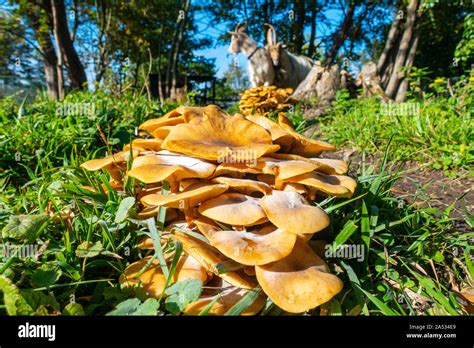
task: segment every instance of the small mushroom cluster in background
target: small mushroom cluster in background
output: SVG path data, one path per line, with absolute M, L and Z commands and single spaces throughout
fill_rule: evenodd
M 348 168 L 344 161 L 319 157 L 323 151 L 334 151 L 335 147 L 327 143 L 307 138 L 294 131 L 288 119 L 280 112 L 277 123 L 262 115 L 227 115 L 218 106 L 210 105 L 205 107 L 179 107 L 160 118 L 147 120 L 139 128 L 152 136 L 146 139 L 136 139 L 121 152 L 105 158 L 88 161 L 81 166 L 88 170 L 106 169 L 110 174 L 112 187 L 120 190 L 126 177 L 135 179 L 136 198 L 140 201 L 138 217 L 144 219 L 156 216 L 161 207 L 166 207 L 166 224 L 162 236 L 163 245 L 176 240 L 181 242 L 184 251 L 177 264 L 172 281 L 198 278 L 205 286 L 205 290 L 197 301 L 187 305 L 183 312 L 190 315 L 197 315 L 208 305 L 209 314 L 222 315 L 259 284 L 263 292 L 241 315 L 253 315 L 262 310 L 268 297 L 283 310 L 293 313 L 305 312 L 328 301 L 342 289 L 342 281 L 330 272 L 328 267 L 308 242 L 314 234 L 326 228 L 330 222 L 328 215 L 313 203 L 317 196 L 351 197 L 356 187 L 356 182 L 345 174 Z M 147 257 L 128 266 L 120 278 L 122 286 L 140 286 L 152 297 L 162 297 L 167 282 L 158 261 Z M 150 238 L 141 241 L 138 247 L 142 249 L 154 249 Z M 163 182 L 168 182 L 169 192 L 162 191 Z M 172 253 L 165 254 L 166 262 L 172 262 Z M 222 265 L 228 265 L 227 271 L 222 273 Z
M 292 105 L 296 103 L 296 99 L 290 96 L 293 92 L 293 88 L 278 88 L 275 86 L 258 86 L 246 90 L 241 94 L 241 98 L 239 105 L 240 112 L 244 115 L 249 115 L 255 113 L 265 115 L 273 111 L 283 111 L 288 109 Z

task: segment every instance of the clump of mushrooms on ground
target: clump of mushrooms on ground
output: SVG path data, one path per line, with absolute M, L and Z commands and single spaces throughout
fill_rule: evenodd
M 138 203 L 138 220 L 156 217 L 162 207 L 166 207 L 166 237 L 161 242 L 180 241 L 183 250 L 170 283 L 187 279 L 196 279 L 216 291 L 201 294 L 200 298 L 183 309 L 184 314 L 195 315 L 206 307 L 209 314 L 221 315 L 258 286 L 262 294 L 241 315 L 255 315 L 263 309 L 267 297 L 283 310 L 292 313 L 302 313 L 325 303 L 342 290 L 343 283 L 308 244 L 312 236 L 328 227 L 330 220 L 327 214 L 313 203 L 318 196 L 351 197 L 356 189 L 356 182 L 345 174 L 348 168 L 344 161 L 319 157 L 323 151 L 334 151 L 335 147 L 325 142 L 306 138 L 295 131 L 282 112 L 276 122 L 260 114 L 250 114 L 248 108 L 244 108 L 248 115 L 228 115 L 215 105 L 203 107 L 181 106 L 160 118 L 147 120 L 139 128 L 150 137 L 135 139 L 120 152 L 102 159 L 91 160 L 81 165 L 86 170 L 106 170 L 110 174 L 112 187 L 120 191 L 126 178 L 134 178 L 135 192 Z M 157 260 L 147 256 L 127 266 L 119 280 L 123 287 L 140 287 L 151 297 L 163 297 L 167 281 Z M 290 101 L 289 92 L 270 89 L 248 91 L 244 104 L 256 96 L 275 98 L 274 102 L 285 108 Z M 140 241 L 138 247 L 145 250 L 154 248 L 150 238 Z M 223 273 L 219 269 L 219 265 L 231 262 L 233 269 Z M 173 261 L 172 252 L 164 256 L 166 264 Z M 169 191 L 162 191 L 165 181 L 169 187 Z

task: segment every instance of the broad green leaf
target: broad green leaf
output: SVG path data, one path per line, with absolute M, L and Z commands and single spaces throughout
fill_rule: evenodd
M 4 302 L 7 313 L 11 316 L 20 315 L 31 315 L 35 312 L 21 294 L 19 289 L 12 283 L 10 279 L 0 275 L 0 291 L 2 291 L 4 296 Z
M 35 310 L 35 315 L 36 315 L 40 307 L 44 307 L 46 310 L 48 306 L 55 311 L 59 312 L 60 306 L 56 299 L 55 299 L 53 294 L 47 294 L 41 291 L 36 291 L 32 289 L 25 290 L 20 290 L 21 295 L 27 302 L 31 308 Z M 50 315 L 47 312 L 46 315 Z
M 99 241 L 95 243 L 94 243 L 87 241 L 83 241 L 77 248 L 75 253 L 77 257 L 81 258 L 85 258 L 87 257 L 89 258 L 97 256 L 103 251 L 103 247 L 101 242 Z
M 31 280 L 36 286 L 41 287 L 48 287 L 56 283 L 60 276 L 60 273 L 53 269 L 43 269 L 40 268 L 36 269 L 32 276 Z
M 137 309 L 141 302 L 138 298 L 134 298 L 132 299 L 128 299 L 118 304 L 115 309 L 105 315 L 110 316 L 131 315 L 137 310 Z
M 165 290 L 165 294 L 169 295 L 165 301 L 165 306 L 168 311 L 174 314 L 181 312 L 188 304 L 198 299 L 202 291 L 202 284 L 199 280 L 195 279 L 187 279 L 182 281 L 181 281 L 174 284 Z
M 85 313 L 83 308 L 81 304 L 73 302 L 65 306 L 64 311 L 63 309 L 62 315 L 67 316 L 85 316 Z
M 46 226 L 50 219 L 49 215 L 44 214 L 40 215 L 11 215 L 8 222 L 5 226 L 2 231 L 2 237 L 7 238 L 24 241 L 25 242 L 31 242 L 35 240 L 42 229 Z
M 135 198 L 133 197 L 126 197 L 126 198 L 122 200 L 117 210 L 117 212 L 115 218 L 115 223 L 120 223 L 124 221 L 127 217 L 130 210 L 134 205 L 135 203 Z
M 149 316 L 156 316 L 160 305 L 158 301 L 157 300 L 153 298 L 149 298 L 139 305 L 137 309 L 133 314 L 134 315 Z

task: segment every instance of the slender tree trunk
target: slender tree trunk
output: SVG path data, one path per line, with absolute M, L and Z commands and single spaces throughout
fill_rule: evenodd
M 407 89 L 408 89 L 408 75 L 410 71 L 410 69 L 413 65 L 416 53 L 419 37 L 418 33 L 415 33 L 413 38 L 405 65 L 406 69 L 407 67 L 406 73 L 401 82 L 395 98 L 396 101 L 399 102 L 403 101 L 405 98 Z
M 164 100 L 163 88 L 162 79 L 162 72 L 161 68 L 162 58 L 162 52 L 163 32 L 163 24 L 161 24 L 160 33 L 160 38 L 158 50 L 158 62 L 157 66 L 158 80 L 158 92 L 160 103 L 161 104 L 163 104 Z
M 181 22 L 178 32 L 179 33 L 176 42 L 175 49 L 173 54 L 171 83 L 170 98 L 172 100 L 176 100 L 177 95 L 176 92 L 176 88 L 178 76 L 178 62 L 180 47 L 183 37 L 183 33 L 185 29 L 187 22 L 188 13 L 190 4 L 190 0 L 186 0 L 185 5 L 183 10 L 184 12 L 184 17 Z
M 176 51 L 176 46 L 180 32 L 180 26 L 181 20 L 180 15 L 177 16 L 175 27 L 176 27 L 169 52 L 168 53 L 168 59 L 166 72 L 165 83 L 165 96 L 167 99 L 170 95 L 171 89 L 171 76 L 173 64 L 173 60 L 175 49 Z
M 96 65 L 96 76 L 95 80 L 98 85 L 101 82 L 106 70 L 108 65 L 107 54 L 107 49 L 106 38 L 107 38 L 110 25 L 111 15 L 111 11 L 109 10 L 105 1 L 99 0 L 101 1 L 96 1 L 97 15 L 97 20 L 99 24 L 98 49 L 99 53 L 99 57 L 98 61 Z
M 63 55 L 65 63 L 68 69 L 68 75 L 71 81 L 72 87 L 79 89 L 84 89 L 87 82 L 87 80 L 84 68 L 74 47 L 71 38 L 68 27 L 64 0 L 51 0 L 51 8 L 55 15 L 57 28 L 57 32 L 59 45 L 58 49 L 60 49 Z
M 43 60 L 43 66 L 45 77 L 48 97 L 55 100 L 59 99 L 58 90 L 58 79 L 56 67 L 57 67 L 57 58 L 53 43 L 52 43 L 48 25 L 46 24 L 48 21 L 47 14 L 41 6 L 41 1 L 29 4 L 28 4 L 25 11 L 27 19 L 35 33 L 35 34 Z M 18 6 L 23 6 L 20 2 Z
M 317 0 L 311 0 L 311 22 L 310 36 L 308 49 L 307 53 L 308 57 L 313 58 L 315 51 L 316 28 L 317 3 Z
M 381 54 L 377 63 L 377 69 L 380 75 L 382 76 L 387 65 L 388 65 L 389 57 L 392 52 L 395 45 L 397 41 L 398 35 L 399 33 L 401 20 L 396 15 L 390 28 L 384 48 Z
M 337 56 L 337 54 L 340 48 L 344 43 L 346 39 L 353 24 L 354 13 L 356 5 L 354 0 L 350 0 L 344 19 L 340 27 L 337 32 L 333 36 L 333 44 L 326 57 L 326 65 L 329 66 L 333 64 Z
M 64 89 L 63 61 L 63 55 L 62 50 L 58 49 L 61 47 L 59 36 L 60 36 L 60 31 L 58 23 L 58 16 L 57 9 L 54 5 L 51 8 L 53 34 L 55 41 L 56 47 L 58 48 L 57 53 L 58 51 L 57 58 L 58 56 L 56 68 L 58 84 L 58 96 L 60 100 L 64 99 L 65 92 Z
M 57 58 L 52 45 L 50 47 L 43 51 L 43 64 L 46 82 L 47 90 L 48 97 L 54 100 L 59 99 L 58 84 L 58 79 L 56 67 L 57 67 Z
M 413 34 L 416 18 L 416 12 L 419 4 L 419 0 L 410 0 L 407 10 L 407 17 L 403 33 L 398 51 L 393 68 L 393 70 L 386 88 L 385 92 L 389 98 L 394 99 L 397 93 L 402 76 L 400 70 L 404 66 L 408 53 L 410 49 L 410 44 L 412 41 Z
M 299 55 L 300 54 L 302 53 L 302 47 L 304 43 L 304 35 L 305 13 L 305 1 L 296 1 L 296 9 L 295 38 L 295 53 Z

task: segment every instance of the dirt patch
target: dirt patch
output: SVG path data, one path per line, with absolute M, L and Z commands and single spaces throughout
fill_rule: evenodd
M 393 194 L 400 196 L 409 204 L 424 208 L 429 207 L 436 208 L 441 211 L 445 210 L 454 202 L 454 206 L 449 216 L 456 219 L 456 227 L 467 231 L 469 228 L 464 219 L 468 214 L 472 214 L 474 209 L 474 178 L 471 177 L 468 171 L 461 170 L 458 177 L 453 179 L 446 177 L 443 171 L 439 170 L 428 169 L 418 162 L 405 162 L 403 163 L 390 163 L 387 168 L 391 173 L 400 168 L 402 178 L 396 182 L 392 190 Z M 324 153 L 327 158 L 341 158 L 351 163 L 349 174 L 354 175 L 359 163 L 362 161 L 362 155 L 354 150 L 346 149 L 331 153 Z M 380 168 L 382 157 L 366 156 L 365 161 L 367 166 L 373 165 L 377 168 Z

